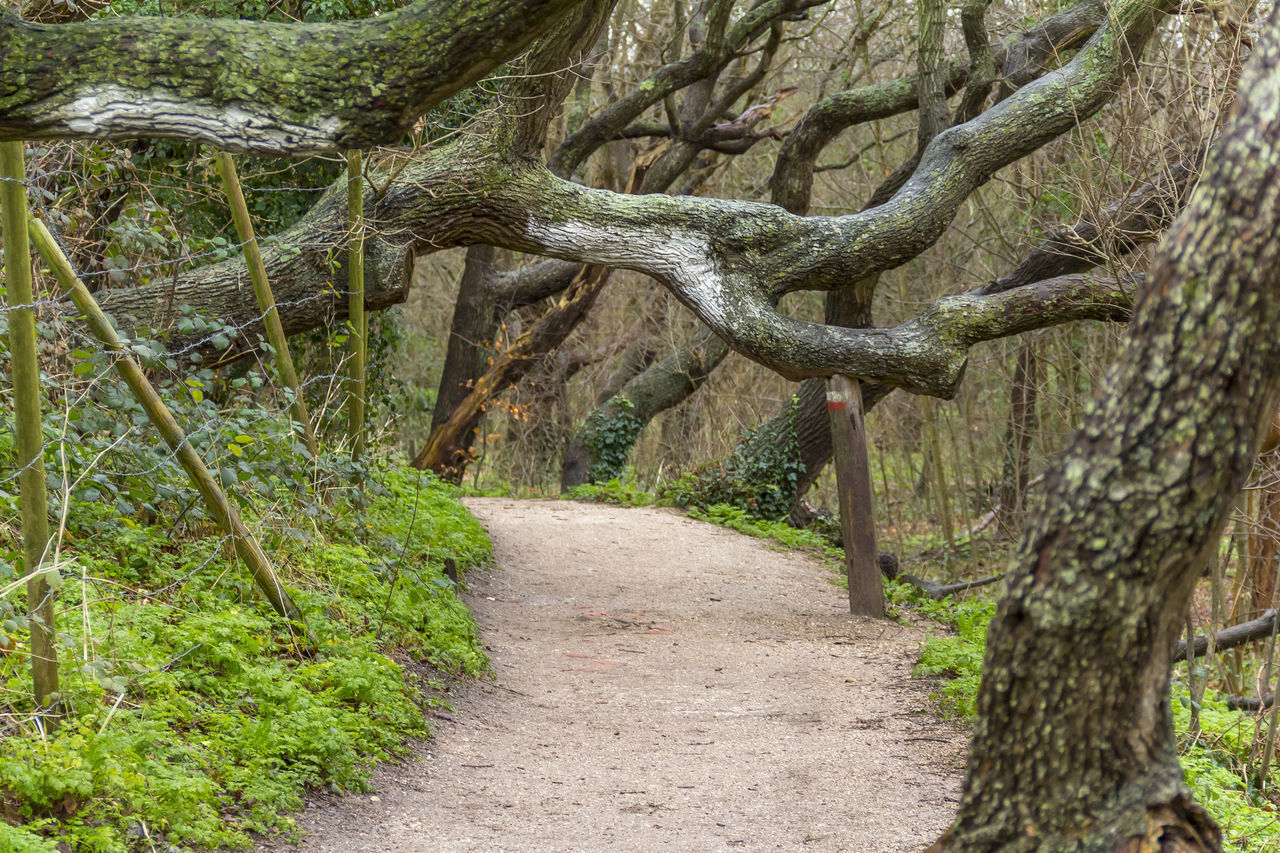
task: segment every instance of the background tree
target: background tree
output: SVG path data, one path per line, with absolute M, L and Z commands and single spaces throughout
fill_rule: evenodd
M 1280 17 L 1274 12 L 1241 81 L 1242 96 L 1234 120 L 1221 137 L 1187 209 L 1160 246 L 1125 346 L 1108 374 L 1103 393 L 1047 482 L 1045 509 L 1025 537 L 991 632 L 960 818 L 937 850 L 1218 850 L 1218 832 L 1185 791 L 1169 709 L 1170 652 L 1182 628 L 1187 600 L 1218 544 L 1232 502 L 1252 470 L 1259 440 L 1280 401 L 1280 373 L 1275 331 L 1280 320 L 1280 252 L 1272 235 L 1280 220 Z

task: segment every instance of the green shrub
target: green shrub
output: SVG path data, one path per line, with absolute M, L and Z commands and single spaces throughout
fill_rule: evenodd
M 568 490 L 561 495 L 561 499 L 577 500 L 590 502 L 607 503 L 622 506 L 647 506 L 653 504 L 655 499 L 652 494 L 641 489 L 633 482 L 614 477 L 606 481 L 586 483 Z
M 780 438 L 776 433 L 777 425 L 766 425 L 756 432 L 745 434 L 732 454 L 725 459 L 705 465 L 684 474 L 675 482 L 663 488 L 658 495 L 660 501 L 684 508 L 706 509 L 721 504 L 734 507 L 755 518 L 777 521 L 786 518 L 795 499 L 799 477 L 803 470 L 794 426 L 799 404 L 793 396 L 789 410 L 790 420 Z
M 435 701 L 407 681 L 397 658 L 427 661 L 444 673 L 479 675 L 487 665 L 472 619 L 442 569 L 446 556 L 465 566 L 486 563 L 490 550 L 482 529 L 456 500 L 456 490 L 423 473 L 371 472 L 378 493 L 361 512 L 333 506 L 323 535 L 296 536 L 279 527 L 269 548 L 283 577 L 290 583 L 316 637 L 315 648 L 297 641 L 255 593 L 239 565 L 227 563 L 217 536 L 173 537 L 171 524 L 119 523 L 110 505 L 77 501 L 70 507 L 61 592 L 62 694 L 69 714 L 57 732 L 43 736 L 27 721 L 0 741 L 0 788 L 24 827 L 0 829 L 0 850 L 50 850 L 59 842 L 79 851 L 127 851 L 143 836 L 185 849 L 247 848 L 250 832 L 295 832 L 287 812 L 299 807 L 306 787 L 364 791 L 371 763 L 404 753 L 406 738 L 427 733 L 421 709 Z M 19 655 L 0 658 L 0 681 L 9 717 L 30 721 L 29 675 Z

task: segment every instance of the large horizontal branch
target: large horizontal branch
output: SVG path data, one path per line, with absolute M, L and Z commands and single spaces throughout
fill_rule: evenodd
M 296 155 L 393 143 L 431 106 L 467 86 L 521 50 L 582 0 L 419 0 L 403 9 L 358 22 L 295 24 L 180 18 L 112 18 L 58 25 L 25 23 L 0 4 L 0 139 L 165 137 L 205 142 L 223 149 Z
M 1276 630 L 1277 609 L 1269 609 L 1260 616 L 1252 620 L 1225 628 L 1214 635 L 1213 642 L 1215 650 L 1223 650 L 1233 648 L 1246 643 L 1270 637 Z M 1196 635 L 1193 648 L 1196 657 L 1202 657 L 1207 654 L 1209 646 L 1209 635 Z M 1188 645 L 1185 639 L 1179 641 L 1172 661 L 1177 662 L 1187 659 Z
M 265 335 L 262 312 L 258 305 L 242 257 L 143 286 L 106 289 L 94 294 L 103 308 L 129 335 L 140 329 L 166 330 L 168 350 L 201 357 L 205 361 L 224 361 L 258 348 Z M 345 178 L 336 189 L 330 189 L 305 222 L 260 246 L 285 334 L 290 335 L 329 325 L 348 317 L 346 255 L 338 251 L 346 239 Z M 374 237 L 365 247 L 365 310 L 380 310 L 406 301 L 413 270 L 413 252 L 402 242 Z M 236 330 L 236 335 L 178 332 L 177 321 L 192 311 Z M 365 199 L 372 208 L 372 192 Z
M 795 244 L 808 245 L 815 254 L 830 250 L 818 234 L 806 233 L 816 222 L 836 244 L 842 242 L 838 220 L 802 219 L 771 206 L 662 196 L 623 196 L 568 184 L 534 168 L 490 193 L 487 203 L 497 205 L 477 224 L 487 242 L 522 250 L 635 270 L 661 281 L 734 349 L 792 379 L 841 373 L 885 382 L 920 393 L 950 397 L 961 379 L 969 347 L 974 343 L 1079 319 L 1127 319 L 1135 282 L 1119 282 L 1087 276 L 1068 276 L 993 295 L 969 293 L 940 300 L 914 320 L 892 329 L 851 329 L 803 321 L 778 313 L 767 291 L 771 276 L 779 274 L 776 258 Z
M 631 196 L 583 187 L 557 178 L 537 162 L 515 160 L 480 137 L 466 136 L 453 146 L 428 152 L 403 169 L 381 197 L 365 196 L 371 230 L 421 252 L 478 242 L 573 261 L 634 270 L 658 279 L 733 349 L 794 379 L 843 373 L 940 396 L 954 394 L 971 343 L 1075 319 L 1114 318 L 1127 308 L 1127 284 L 1080 278 L 1060 280 L 989 296 L 967 294 L 942 300 L 917 319 L 893 329 L 845 329 L 800 321 L 778 313 L 777 298 L 791 290 L 831 288 L 897 266 L 937 240 L 965 198 L 996 170 L 1065 131 L 1102 106 L 1121 83 L 1161 11 L 1146 0 L 1120 0 L 1111 7 L 1111 17 L 1070 64 L 1026 86 L 973 121 L 938 134 L 912 178 L 887 204 L 847 217 L 797 217 L 774 205 L 667 195 Z M 270 266 L 304 263 L 325 271 L 332 253 L 340 254 L 345 201 L 330 193 L 310 216 L 280 239 L 302 254 L 268 258 L 268 271 L 275 282 L 286 278 Z M 152 285 L 152 304 L 165 299 L 165 285 Z

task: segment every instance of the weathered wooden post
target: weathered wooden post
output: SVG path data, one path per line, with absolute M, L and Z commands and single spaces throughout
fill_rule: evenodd
M 874 511 L 861 388 L 858 379 L 837 375 L 828 380 L 827 400 L 832 435 L 840 514 L 851 613 L 879 618 L 884 616 L 884 597 L 876 543 Z
M 351 330 L 349 341 L 347 414 L 348 414 L 348 437 L 351 443 L 353 460 L 363 455 L 366 438 L 365 411 L 367 340 L 368 325 L 364 302 L 364 260 L 363 163 L 362 154 L 359 150 L 347 153 L 348 177 L 348 225 L 349 229 L 348 256 L 349 303 L 348 318 Z
M 114 369 L 124 381 L 201 496 L 207 510 L 230 538 L 236 553 L 248 569 L 256 585 L 278 614 L 306 629 L 304 616 L 278 577 L 267 555 L 226 496 L 151 383 L 90 292 L 74 272 L 68 260 L 43 223 L 30 217 L 27 222 L 30 238 L 77 309 L 82 313 L 86 324 L 105 350 L 114 356 Z
M 263 322 L 268 341 L 273 349 L 280 379 L 293 396 L 290 406 L 291 416 L 301 431 L 304 444 L 314 460 L 318 455 L 318 448 L 300 383 L 273 297 L 263 261 L 233 160 L 229 153 L 219 151 L 215 156 L 215 161 L 238 235 L 243 245 L 244 256 L 259 308 L 263 314 Z

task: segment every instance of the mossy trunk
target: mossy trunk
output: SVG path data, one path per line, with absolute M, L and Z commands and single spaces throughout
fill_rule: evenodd
M 1239 84 L 1241 101 L 1185 211 L 1160 246 L 1127 341 L 1069 449 L 1046 479 L 1045 509 L 1026 535 L 1007 577 L 1008 588 L 990 630 L 964 790 L 955 826 L 932 848 L 937 851 L 1106 851 L 1218 851 L 1220 835 L 1184 785 L 1170 713 L 1170 661 L 1191 593 L 1215 550 L 1235 497 L 1253 467 L 1257 444 L 1280 399 L 1280 248 L 1274 237 L 1280 221 L 1280 15 L 1274 11 Z
M 419 0 L 400 9 L 358 21 L 304 24 L 173 17 L 113 17 L 49 26 L 22 21 L 0 4 L 0 138 L 171 138 L 203 141 L 221 149 L 295 155 L 394 144 L 428 108 L 483 76 L 545 32 L 582 0 Z
M 621 475 L 625 469 L 630 452 L 645 426 L 658 414 L 682 402 L 699 388 L 728 353 L 728 346 L 708 330 L 702 329 L 689 344 L 634 377 L 583 421 L 575 432 L 563 457 L 561 476 L 561 489 L 569 489 L 585 483 L 602 482 Z

